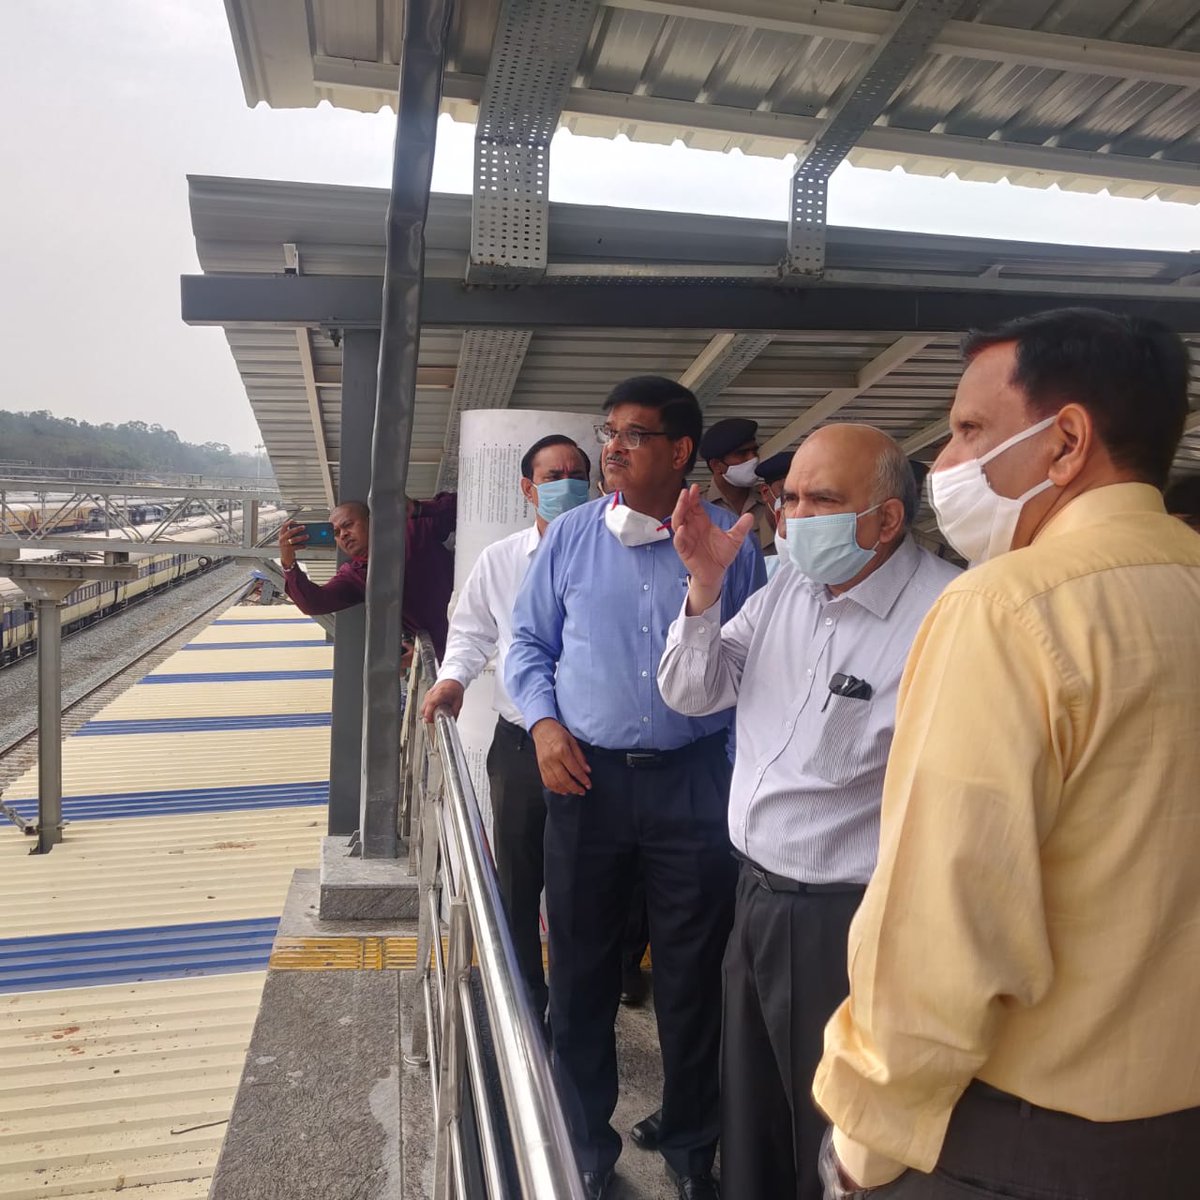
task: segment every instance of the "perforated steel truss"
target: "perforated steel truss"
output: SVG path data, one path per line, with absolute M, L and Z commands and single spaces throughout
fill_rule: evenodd
M 461 413 L 468 410 L 507 407 L 532 337 L 532 330 L 477 329 L 465 331 L 463 337 L 447 423 L 444 448 L 437 479 L 437 491 L 453 489 L 457 486 L 460 424 Z
M 467 274 L 468 282 L 521 282 L 541 277 L 547 264 L 548 241 L 550 141 L 559 120 L 598 8 L 596 0 L 503 0 L 481 100 L 476 133 L 470 261 Z
M 772 335 L 723 332 L 714 336 L 705 348 L 679 378 L 679 382 L 693 391 L 702 407 L 721 393 L 772 341 Z
M 881 39 L 854 81 L 835 104 L 819 132 L 801 153 L 792 179 L 785 275 L 805 277 L 820 276 L 824 270 L 828 180 L 865 131 L 872 125 L 947 22 L 963 4 L 963 0 L 907 0 L 890 35 Z

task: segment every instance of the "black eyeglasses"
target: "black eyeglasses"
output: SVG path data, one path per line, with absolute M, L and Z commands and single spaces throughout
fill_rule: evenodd
M 631 450 L 639 447 L 644 439 L 655 437 L 673 437 L 670 433 L 663 431 L 625 430 L 618 430 L 606 424 L 596 424 L 593 429 L 599 444 L 605 445 L 615 440 L 622 448 Z

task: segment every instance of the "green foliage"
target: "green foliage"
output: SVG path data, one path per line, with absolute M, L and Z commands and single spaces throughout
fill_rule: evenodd
M 252 453 L 234 453 L 225 443 L 211 442 L 199 445 L 181 441 L 176 433 L 157 424 L 134 421 L 115 426 L 110 422 L 97 425 L 69 418 L 57 418 L 47 411 L 25 412 L 0 412 L 0 462 L 27 462 L 35 466 L 119 469 L 152 472 L 254 477 L 259 470 L 264 482 L 271 482 L 270 465 L 264 457 L 258 465 Z

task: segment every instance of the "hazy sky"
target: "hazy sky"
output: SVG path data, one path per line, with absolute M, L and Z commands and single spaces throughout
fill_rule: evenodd
M 246 108 L 222 4 L 217 0 L 42 0 L 6 5 L 8 60 L 0 86 L 0 160 L 6 185 L 0 193 L 0 342 L 6 364 L 0 409 L 41 409 L 95 421 L 140 419 L 174 428 L 188 441 L 220 440 L 244 450 L 258 441 L 257 428 L 221 331 L 183 326 L 179 316 L 178 276 L 198 270 L 187 208 L 186 174 L 212 174 L 381 186 L 388 180 L 393 117 L 317 109 L 286 111 Z M 831 183 L 831 223 L 1027 239 L 1182 250 L 1200 249 L 1200 208 L 913 177 L 843 166 Z M 553 199 L 783 218 L 791 162 L 578 138 L 560 132 L 551 151 Z M 469 191 L 472 129 L 442 119 L 434 188 Z

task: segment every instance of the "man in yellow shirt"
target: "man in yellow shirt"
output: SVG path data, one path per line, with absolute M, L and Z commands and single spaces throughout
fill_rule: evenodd
M 835 1127 L 822 1156 L 827 1196 L 906 1200 L 951 1197 L 1054 1197 L 1058 1200 L 1192 1200 L 1200 1194 L 1200 869 L 1200 538 L 1166 513 L 1160 493 L 1187 416 L 1188 355 L 1180 339 L 1161 324 L 1077 308 L 1042 314 L 966 340 L 966 368 L 951 411 L 951 439 L 930 475 L 931 496 L 943 533 L 975 567 L 949 585 L 923 623 L 905 671 L 883 797 L 879 861 L 849 936 L 850 995 L 828 1024 L 813 1094 Z

